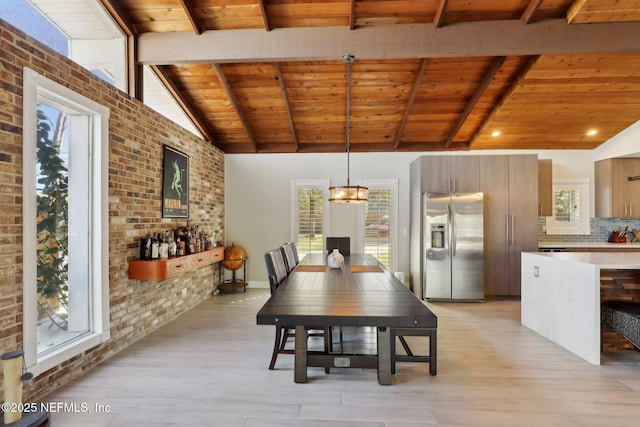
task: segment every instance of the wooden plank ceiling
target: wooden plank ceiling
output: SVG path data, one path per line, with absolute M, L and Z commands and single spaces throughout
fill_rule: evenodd
M 352 66 L 350 150 L 358 152 L 423 151 L 501 149 L 593 149 L 640 119 L 640 49 L 616 34 L 640 35 L 640 3 L 636 0 L 448 0 L 101 0 L 130 37 L 130 45 L 151 53 L 148 60 L 133 50 L 137 64 L 152 65 L 207 138 L 226 153 L 281 152 L 343 152 L 346 148 L 346 69 L 341 55 L 352 54 L 356 57 Z M 146 41 L 150 34 L 163 37 L 155 49 Z M 247 52 L 255 51 L 255 59 L 239 57 Z M 167 43 L 184 35 L 186 42 Z M 601 40 L 613 30 L 612 41 Z

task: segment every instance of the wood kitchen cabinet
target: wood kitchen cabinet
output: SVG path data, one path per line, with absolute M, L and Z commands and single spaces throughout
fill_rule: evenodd
M 552 159 L 540 159 L 538 162 L 538 216 L 553 216 L 553 194 L 552 171 Z
M 538 191 L 537 187 L 538 165 L 537 155 L 490 155 L 480 157 L 480 189 L 484 194 L 484 271 L 486 295 L 520 296 L 521 268 L 521 252 L 537 251 L 538 239 Z
M 615 159 L 608 159 L 595 162 L 595 193 L 596 217 L 640 217 L 640 180 L 635 180 L 629 181 L 628 177 L 640 176 L 640 158 L 619 158 Z
M 538 155 L 481 155 L 476 156 L 422 156 L 410 164 L 410 267 L 411 289 L 418 297 L 422 298 L 421 278 L 423 267 L 421 243 L 423 227 L 422 194 L 426 192 L 449 192 L 450 179 L 456 179 L 455 186 L 457 192 L 484 192 L 484 267 L 485 295 L 520 296 L 520 254 L 524 251 L 536 252 L 538 247 Z
M 425 156 L 420 158 L 421 166 L 422 191 L 431 193 L 468 192 L 479 192 L 479 156 L 467 155 L 458 155 L 456 156 Z

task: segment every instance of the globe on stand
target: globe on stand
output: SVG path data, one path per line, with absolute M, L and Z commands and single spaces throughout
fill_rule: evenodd
M 241 247 L 232 245 L 225 248 L 224 253 L 224 258 L 221 265 L 226 269 L 232 271 L 232 278 L 228 280 L 224 280 L 219 287 L 223 290 L 233 290 L 242 288 L 245 293 L 247 284 L 246 279 L 246 265 L 247 259 L 246 252 Z M 242 268 L 243 270 L 243 279 L 236 278 L 236 271 Z

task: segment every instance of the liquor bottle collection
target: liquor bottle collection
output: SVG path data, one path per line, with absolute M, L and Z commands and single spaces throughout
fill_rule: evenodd
M 200 230 L 198 225 L 191 225 L 188 220 L 186 226 L 181 226 L 176 229 L 147 235 L 140 239 L 140 260 L 150 260 L 174 257 L 195 253 L 210 249 L 216 246 L 215 233 L 207 233 Z

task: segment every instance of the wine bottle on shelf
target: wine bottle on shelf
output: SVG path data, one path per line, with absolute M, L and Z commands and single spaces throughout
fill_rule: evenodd
M 147 234 L 146 237 L 141 238 L 140 241 L 140 259 L 143 260 L 147 260 L 151 258 L 151 242 L 152 244 L 151 238 L 149 234 Z
M 172 231 L 170 235 L 169 240 L 168 256 L 171 257 L 175 257 L 177 252 L 177 247 L 174 232 Z
M 154 234 L 152 239 L 151 248 L 151 259 L 158 259 L 159 255 L 159 241 L 157 235 L 158 234 Z

